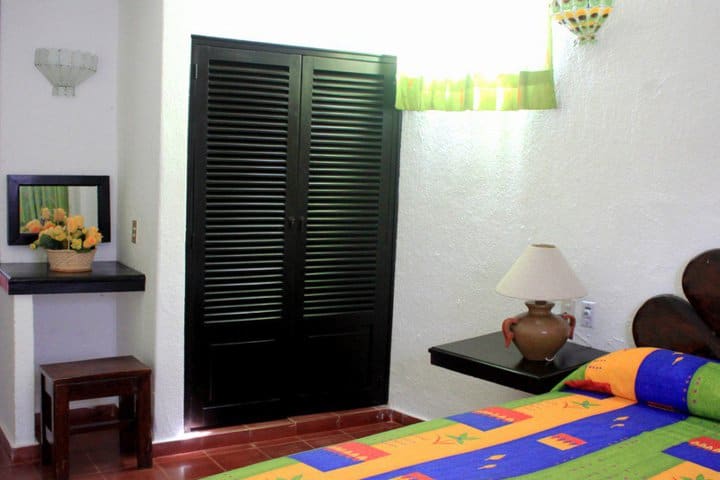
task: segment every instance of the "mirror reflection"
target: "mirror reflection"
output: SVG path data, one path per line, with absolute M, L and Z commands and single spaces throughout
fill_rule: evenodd
M 85 225 L 98 225 L 98 191 L 96 186 L 42 185 L 21 185 L 19 189 L 19 199 L 20 233 L 38 233 L 47 222 L 55 224 L 63 220 L 66 216 L 83 215 Z
M 8 245 L 28 245 L 38 238 L 38 233 L 48 222 L 57 223 L 55 219 L 70 216 L 83 215 L 85 225 L 98 227 L 103 236 L 103 244 L 111 241 L 109 176 L 75 175 L 7 175 Z

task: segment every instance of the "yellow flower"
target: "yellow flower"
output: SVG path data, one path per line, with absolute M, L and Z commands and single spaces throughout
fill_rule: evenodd
M 47 235 L 54 240 L 62 242 L 67 238 L 67 236 L 64 230 L 61 226 L 56 226 L 40 233 Z
M 87 236 L 84 241 L 83 244 L 83 248 L 88 249 L 94 248 L 101 240 L 101 235 L 98 233 L 97 235 L 91 236 Z
M 25 229 L 30 233 L 38 233 L 42 229 L 42 225 L 38 219 L 34 219 L 30 221 L 25 225 Z
M 72 216 L 67 218 L 66 223 L 68 233 L 73 233 L 77 230 L 83 226 L 84 219 L 82 215 Z
M 96 226 L 86 227 L 83 224 L 84 220 L 83 216 L 79 215 L 67 217 L 62 209 L 55 209 L 56 217 L 65 219 L 57 224 L 47 220 L 41 222 L 37 219 L 28 223 L 23 229 L 34 229 L 38 235 L 38 239 L 30 244 L 30 249 L 37 249 L 37 247 L 70 249 L 78 251 L 87 249 L 89 250 L 93 249 L 102 242 L 102 235 Z
M 62 208 L 55 208 L 54 211 L 53 216 L 53 220 L 57 223 L 64 221 L 66 217 L 66 213 L 64 209 Z
M 49 208 L 45 207 L 44 207 L 42 208 L 41 209 L 41 218 L 45 220 L 49 220 L 50 218 L 50 212 Z

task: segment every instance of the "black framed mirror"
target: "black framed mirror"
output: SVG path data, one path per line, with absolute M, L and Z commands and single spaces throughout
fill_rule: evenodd
M 87 226 L 96 225 L 102 234 L 104 243 L 111 242 L 109 176 L 38 175 L 7 175 L 8 234 L 8 245 L 28 245 L 37 238 L 37 234 L 28 229 L 28 224 L 34 220 L 40 221 L 43 207 L 51 212 L 60 207 L 69 215 L 83 215 Z

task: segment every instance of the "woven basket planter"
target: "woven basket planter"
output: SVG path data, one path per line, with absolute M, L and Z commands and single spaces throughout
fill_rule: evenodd
M 49 267 L 51 271 L 60 272 L 88 272 L 92 271 L 92 264 L 96 250 L 94 249 L 88 252 L 77 252 L 73 250 L 62 249 L 64 250 L 47 250 L 47 255 Z

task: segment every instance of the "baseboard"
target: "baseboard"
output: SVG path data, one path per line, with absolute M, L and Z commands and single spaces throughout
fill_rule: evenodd
M 383 406 L 336 412 L 332 412 L 294 417 L 274 421 L 195 432 L 185 439 L 153 443 L 153 457 L 184 453 L 200 450 L 275 439 L 302 434 L 320 432 L 385 422 L 394 422 L 403 425 L 413 424 L 423 420 Z M 100 405 L 93 407 L 74 409 L 70 410 L 70 424 L 84 424 L 117 419 L 117 405 Z M 4 454 L 14 464 L 39 462 L 41 457 L 40 445 L 12 448 L 2 429 L 0 429 L 0 454 Z M 39 414 L 36 414 L 36 436 L 39 442 Z
M 0 429 L 0 449 L 2 450 L 2 454 L 7 458 L 9 458 L 11 464 L 16 464 L 35 463 L 40 461 L 40 449 L 39 445 L 34 445 L 22 447 L 14 448 L 11 447 L 3 431 Z
M 5 435 L 5 431 L 0 427 L 0 454 L 10 459 L 10 463 L 30 463 L 38 461 L 40 458 L 40 447 L 37 445 L 30 445 L 26 447 L 13 448 L 10 446 L 10 442 Z

